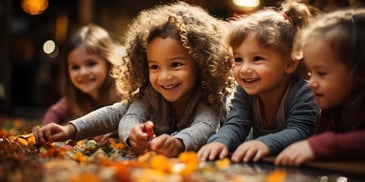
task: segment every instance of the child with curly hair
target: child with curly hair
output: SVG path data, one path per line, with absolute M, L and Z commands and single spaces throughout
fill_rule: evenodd
M 232 60 L 228 51 L 222 44 L 222 35 L 221 28 L 225 22 L 213 17 L 200 7 L 192 6 L 182 2 L 178 2 L 174 4 L 159 6 L 153 9 L 144 11 L 136 18 L 128 32 L 129 44 L 127 51 L 129 58 L 124 60 L 128 71 L 120 70 L 118 79 L 119 83 L 124 83 L 120 89 L 126 98 L 134 100 L 129 109 L 120 122 L 119 131 L 120 137 L 133 148 L 140 152 L 150 149 L 166 156 L 177 156 L 180 152 L 190 150 L 197 151 L 217 129 L 221 120 L 224 116 L 223 107 L 224 96 L 229 94 L 228 90 L 233 84 L 233 79 L 231 75 Z M 149 122 L 143 123 L 149 120 L 153 121 L 153 129 L 156 137 L 149 141 L 145 128 L 152 127 Z
M 129 146 L 139 153 L 149 150 L 171 157 L 176 156 L 181 152 L 191 150 L 197 151 L 201 146 L 205 144 L 209 136 L 215 133 L 225 114 L 224 109 L 225 97 L 229 95 L 229 90 L 233 85 L 233 77 L 231 76 L 232 56 L 222 43 L 222 32 L 225 22 L 212 16 L 205 10 L 198 6 L 190 5 L 184 2 L 176 2 L 171 4 L 159 5 L 151 9 L 144 10 L 136 17 L 126 33 L 126 54 L 121 65 L 113 69 L 113 74 L 116 78 L 117 85 L 129 106 L 121 105 L 122 109 L 108 107 L 85 116 L 82 120 L 90 119 L 99 120 L 98 125 L 103 128 L 108 125 L 103 121 L 120 121 L 118 130 L 120 138 Z M 58 133 L 62 133 L 60 138 L 65 139 L 76 135 L 76 138 L 85 137 L 85 130 L 92 132 L 91 128 L 79 121 L 71 121 L 69 125 L 53 130 L 61 132 L 52 132 L 51 128 L 41 128 L 38 133 L 41 141 L 52 139 Z M 148 130 L 153 130 L 154 136 L 148 135 Z
M 360 9 L 352 9 L 340 10 L 321 16 L 306 29 L 303 32 L 302 36 L 297 42 L 302 51 L 305 64 L 310 71 L 310 76 L 309 85 L 316 97 L 317 103 L 322 110 L 320 119 L 317 123 L 316 134 L 308 139 L 300 141 L 290 145 L 279 154 L 275 161 L 275 165 L 285 165 L 298 166 L 312 160 L 365 160 L 365 147 L 364 143 L 365 137 L 365 44 L 365 8 Z
M 294 37 L 299 29 L 307 23 L 310 17 L 310 13 L 306 5 L 292 1 L 283 2 L 280 12 L 271 8 L 267 8 L 246 16 L 238 17 L 229 23 L 231 27 L 228 31 L 227 42 L 233 52 L 235 64 L 233 70 L 234 77 L 238 85 L 235 90 L 231 103 L 230 110 L 224 123 L 217 133 L 210 137 L 207 144 L 200 149 L 198 153 L 201 160 L 213 160 L 217 158 L 224 158 L 232 154 L 231 159 L 235 162 L 247 162 L 252 161 L 257 162 L 266 156 L 278 153 L 288 145 L 309 136 L 313 133 L 319 110 L 315 102 L 314 96 L 305 80 L 301 78 L 303 67 L 300 60 L 291 58 Z

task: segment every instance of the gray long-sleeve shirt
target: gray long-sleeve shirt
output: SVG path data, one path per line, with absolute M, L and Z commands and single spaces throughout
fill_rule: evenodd
M 227 146 L 232 153 L 238 146 L 244 142 L 252 129 L 254 137 L 264 143 L 269 147 L 271 154 L 275 154 L 279 152 L 288 145 L 294 142 L 305 138 L 313 134 L 316 120 L 319 114 L 319 109 L 316 104 L 314 95 L 308 86 L 305 80 L 301 79 L 295 79 L 291 81 L 290 86 L 287 91 L 286 97 L 283 97 L 282 105 L 283 117 L 285 121 L 276 121 L 279 123 L 284 123 L 275 130 L 266 131 L 259 127 L 258 120 L 261 118 L 254 117 L 255 113 L 258 108 L 254 107 L 254 101 L 257 100 L 257 96 L 249 96 L 244 90 L 238 86 L 236 88 L 231 103 L 230 110 L 224 123 L 217 133 L 209 138 L 208 142 L 220 142 Z
M 77 131 L 76 135 L 75 140 L 78 140 L 86 138 L 100 135 L 115 131 L 118 127 L 119 122 L 122 117 L 126 112 L 128 108 L 128 103 L 119 103 L 119 102 L 109 106 L 105 106 L 89 113 L 81 117 L 76 119 L 69 122 L 75 126 Z
M 154 121 L 154 131 L 157 136 L 165 133 L 175 137 L 181 139 L 185 146 L 185 150 L 197 150 L 206 143 L 208 138 L 217 131 L 223 114 L 222 107 L 207 106 L 204 102 L 201 101 L 201 94 L 199 91 L 195 92 L 187 106 L 180 121 L 175 121 L 173 118 L 173 111 L 169 104 L 162 96 L 155 92 L 152 88 L 148 87 L 142 97 L 134 101 L 129 105 L 125 103 L 116 103 L 110 106 L 103 107 L 74 120 L 70 121 L 77 129 L 76 140 L 82 139 L 99 135 L 114 131 L 118 127 L 118 132 L 121 139 L 125 142 L 127 141 L 131 129 L 137 124 L 150 120 Z
M 173 115 L 173 110 L 168 102 L 159 94 L 149 87 L 146 91 L 142 98 L 134 101 L 130 106 L 127 112 L 123 117 L 119 125 L 119 136 L 126 142 L 132 128 L 137 124 L 139 124 L 149 120 L 153 121 L 154 125 L 153 129 L 156 135 L 157 136 L 163 134 L 169 134 L 174 137 L 181 139 L 185 147 L 185 151 L 193 150 L 197 151 L 202 145 L 206 144 L 208 138 L 217 131 L 221 118 L 222 113 L 217 111 L 215 108 L 221 109 L 223 108 L 208 106 L 201 99 L 201 94 L 199 90 L 195 92 L 187 105 L 180 121 L 175 121 Z

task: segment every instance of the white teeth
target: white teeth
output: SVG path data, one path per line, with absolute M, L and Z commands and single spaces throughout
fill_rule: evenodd
M 244 79 L 244 81 L 249 82 L 255 81 L 257 79 Z
M 174 87 L 178 84 L 173 84 L 175 85 L 166 85 L 162 87 L 167 88 L 169 89 Z

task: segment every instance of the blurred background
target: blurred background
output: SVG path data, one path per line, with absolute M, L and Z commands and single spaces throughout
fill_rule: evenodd
M 91 22 L 101 26 L 107 30 L 113 37 L 117 41 L 123 42 L 121 37 L 134 16 L 135 17 L 140 10 L 171 1 L 162 0 L 52 0 L 0 0 L 0 117 L 27 117 L 38 118 L 42 116 L 46 108 L 55 102 L 60 98 L 60 92 L 58 86 L 58 66 L 59 52 L 67 36 L 80 26 Z M 186 0 L 186 2 L 199 5 L 203 7 L 216 17 L 227 18 L 236 14 L 245 14 L 267 6 L 278 6 L 282 0 Z M 336 9 L 352 6 L 363 6 L 365 0 L 307 0 L 306 2 L 314 7 L 324 11 L 332 11 Z

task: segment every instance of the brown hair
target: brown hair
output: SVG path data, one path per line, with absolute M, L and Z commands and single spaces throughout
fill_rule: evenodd
M 197 64 L 199 69 L 199 88 L 202 92 L 202 100 L 211 106 L 222 102 L 223 98 L 229 94 L 228 89 L 232 87 L 233 83 L 233 78 L 231 75 L 231 69 L 233 64 L 231 55 L 222 43 L 222 35 L 221 28 L 224 27 L 225 22 L 208 14 L 205 10 L 200 7 L 187 4 L 183 2 L 177 2 L 169 4 L 160 5 L 150 9 L 142 11 L 134 20 L 126 33 L 127 45 L 126 51 L 127 55 L 123 59 L 123 65 L 113 70 L 113 72 L 116 77 L 119 89 L 126 97 L 130 101 L 139 96 L 141 91 L 149 84 L 149 75 L 146 54 L 146 47 L 149 42 L 157 37 L 170 37 L 180 41 L 183 46 L 192 57 Z
M 301 51 L 305 44 L 311 43 L 308 41 L 325 41 L 331 50 L 333 54 L 339 58 L 338 60 L 344 64 L 350 73 L 349 78 L 354 82 L 354 86 L 350 92 L 345 104 L 339 105 L 343 110 L 333 112 L 331 116 L 335 116 L 342 113 L 342 118 L 337 118 L 345 123 L 343 128 L 365 128 L 365 117 L 363 113 L 365 106 L 365 28 L 365 11 L 364 7 L 359 9 L 344 9 L 321 15 L 306 28 L 301 35 L 297 37 L 297 46 Z M 297 55 L 302 56 L 302 53 Z
M 246 38 L 250 34 L 254 34 L 257 39 L 262 46 L 274 48 L 281 52 L 293 61 L 300 61 L 292 57 L 292 51 L 296 51 L 293 47 L 295 37 L 298 32 L 302 28 L 308 23 L 311 16 L 309 8 L 305 5 L 296 1 L 289 0 L 284 2 L 283 1 L 281 8 L 277 10 L 271 7 L 268 7 L 248 15 L 233 17 L 230 21 L 230 28 L 225 38 L 227 45 L 233 49 L 239 46 Z M 299 76 L 303 74 L 302 72 L 304 67 L 303 62 L 294 74 Z
M 104 105 L 108 105 L 121 100 L 120 94 L 117 92 L 114 80 L 109 73 L 99 91 L 100 100 L 95 100 L 88 95 L 82 92 L 77 88 L 73 85 L 70 79 L 68 69 L 68 57 L 71 52 L 80 46 L 84 46 L 89 54 L 95 54 L 100 58 L 106 61 L 108 66 L 109 72 L 112 66 L 111 62 L 116 62 L 117 58 L 117 54 L 115 52 L 115 45 L 113 41 L 107 31 L 100 27 L 94 24 L 89 24 L 89 25 L 81 27 L 70 36 L 64 45 L 60 59 L 60 83 L 61 91 L 63 95 L 66 99 L 71 111 L 77 116 L 82 115 Z

